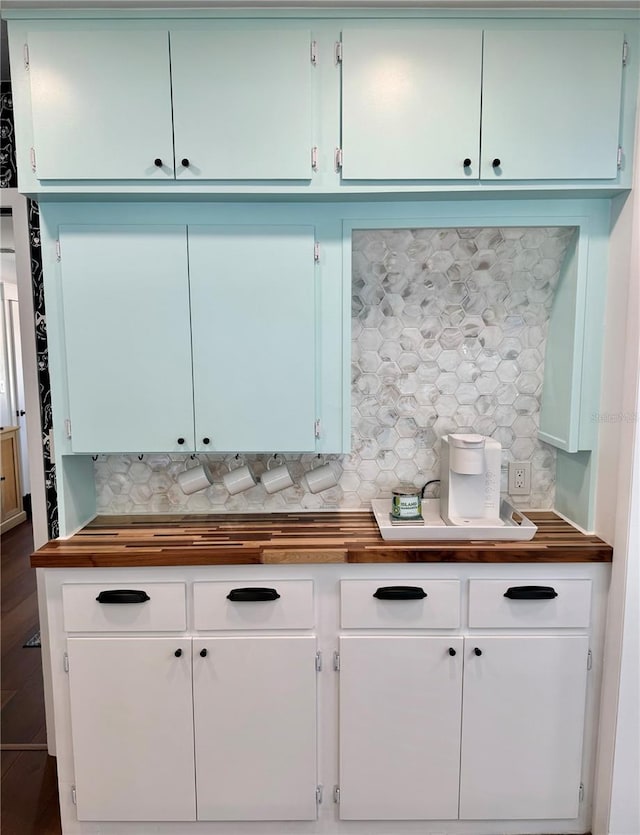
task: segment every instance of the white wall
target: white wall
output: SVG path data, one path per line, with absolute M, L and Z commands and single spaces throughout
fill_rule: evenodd
M 601 410 L 614 418 L 600 426 L 599 473 L 596 519 L 596 531 L 614 545 L 614 557 L 607 618 L 599 742 L 592 830 L 595 835 L 638 835 L 640 831 L 640 804 L 638 788 L 640 784 L 640 639 L 638 590 L 640 586 L 640 474 L 640 422 L 638 418 L 638 396 L 640 377 L 640 153 L 636 148 L 634 187 L 629 197 L 613 200 L 610 246 L 609 288 L 605 326 L 604 370 Z
M 639 597 L 640 575 L 640 420 L 636 425 L 636 441 L 631 520 L 629 541 L 624 625 L 619 696 L 609 831 L 613 835 L 637 835 L 640 831 L 640 611 Z

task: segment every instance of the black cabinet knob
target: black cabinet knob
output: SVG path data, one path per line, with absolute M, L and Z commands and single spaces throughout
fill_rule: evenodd
M 154 165 L 157 167 L 162 167 L 163 164 L 162 159 L 158 158 L 157 157 L 154 161 Z
M 208 652 L 206 648 L 202 648 L 204 649 L 201 649 L 200 653 L 199 653 L 202 658 L 203 656 L 203 658 L 207 656 Z
M 185 441 L 186 440 L 182 437 L 180 437 L 177 439 L 177 443 L 180 445 L 184 445 Z
M 463 161 L 463 167 L 466 168 L 470 167 L 472 162 L 470 158 L 465 158 Z
M 481 656 L 482 654 L 482 650 L 476 647 L 475 649 L 474 647 L 474 654 L 477 656 Z
M 178 658 L 182 656 L 182 652 L 183 652 L 181 648 L 178 648 L 174 653 L 175 657 L 179 657 Z
M 202 443 L 205 445 L 209 445 L 210 443 L 210 438 L 208 437 L 206 437 L 202 439 Z
M 452 647 L 450 647 L 448 651 L 449 655 L 451 656 L 455 656 L 456 654 L 456 650 Z
M 187 158 L 183 158 L 181 161 L 182 166 L 185 167 L 189 167 L 190 163 L 189 159 Z
M 494 158 L 492 162 L 492 166 L 495 170 L 495 168 L 499 168 L 501 165 L 501 160 L 498 158 Z

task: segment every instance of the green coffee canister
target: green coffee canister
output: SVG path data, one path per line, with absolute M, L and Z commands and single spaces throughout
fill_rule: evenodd
M 392 504 L 391 515 L 392 519 L 401 520 L 422 519 L 421 497 L 420 490 L 412 485 L 401 485 L 392 492 Z

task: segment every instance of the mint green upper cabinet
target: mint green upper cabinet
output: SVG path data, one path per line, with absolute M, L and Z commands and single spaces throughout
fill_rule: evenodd
M 617 155 L 620 115 L 623 36 L 621 32 L 601 30 L 575 31 L 485 31 L 484 51 L 482 115 L 482 154 L 481 177 L 488 180 L 616 179 L 617 174 Z
M 396 24 L 373 28 L 363 27 L 343 29 L 342 38 L 342 119 L 343 179 L 348 180 L 449 180 L 479 178 L 481 72 L 482 68 L 482 30 L 440 29 L 425 21 L 414 21 L 401 27 Z
M 281 180 L 310 180 L 312 172 L 311 161 L 312 138 L 311 35 L 309 30 L 282 27 L 270 28 L 217 22 L 212 25 L 205 23 L 197 30 L 175 30 L 170 32 L 176 163 L 177 179 L 246 180 L 266 179 Z
M 316 302 L 313 227 L 189 227 L 189 258 L 191 291 L 194 397 L 196 420 L 196 448 L 201 451 L 286 452 L 315 451 L 316 387 Z
M 30 32 L 28 36 L 29 73 L 32 105 L 35 174 L 39 180 L 57 180 L 170 179 L 174 177 L 168 31 L 74 29 Z
M 193 450 L 193 414 L 189 317 L 189 296 L 185 226 L 149 227 L 68 226 L 60 228 L 61 276 L 72 451 L 84 453 L 180 451 Z

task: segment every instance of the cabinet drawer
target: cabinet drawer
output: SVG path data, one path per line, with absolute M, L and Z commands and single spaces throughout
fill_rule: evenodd
M 64 626 L 66 632 L 93 632 L 182 631 L 186 629 L 186 596 L 184 583 L 137 583 L 127 581 L 123 583 L 79 584 L 66 584 L 62 586 Z M 104 602 L 97 600 L 100 595 Z
M 574 580 L 540 580 L 505 579 L 501 580 L 470 580 L 469 595 L 469 627 L 519 628 L 540 627 L 588 627 L 590 622 L 591 590 L 591 580 L 586 579 Z
M 439 580 L 431 581 L 404 579 L 398 580 L 341 580 L 341 627 L 346 628 L 371 628 L 392 629 L 415 628 L 437 628 L 446 629 L 457 628 L 460 623 L 460 582 L 456 580 Z M 426 595 L 411 599 L 414 594 Z
M 233 630 L 306 629 L 314 627 L 313 582 L 309 580 L 267 580 L 263 581 L 218 581 L 194 583 L 194 625 L 197 630 Z

